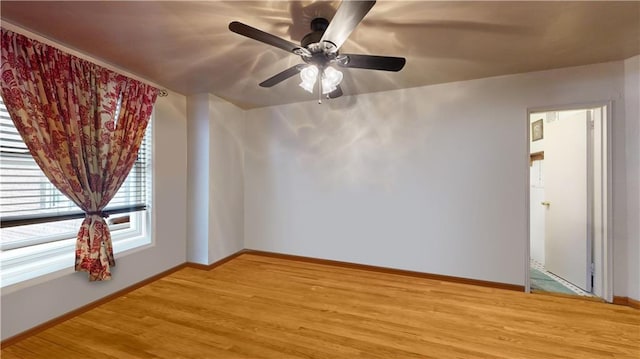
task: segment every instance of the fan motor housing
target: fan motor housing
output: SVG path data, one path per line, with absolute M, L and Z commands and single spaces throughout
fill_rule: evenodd
M 328 20 L 324 18 L 316 18 L 311 21 L 310 28 L 312 31 L 303 37 L 301 41 L 301 46 L 310 51 L 311 56 L 302 56 L 303 61 L 307 63 L 313 64 L 321 68 L 325 67 L 334 60 L 338 54 L 337 50 L 333 44 L 327 41 L 321 43 L 322 38 L 329 24 Z
M 304 36 L 301 41 L 301 46 L 307 48 L 308 45 L 315 43 L 319 43 L 321 39 L 329 24 L 328 20 L 324 18 L 316 18 L 311 21 L 310 28 L 312 32 Z
M 303 37 L 301 41 L 301 46 L 306 48 L 310 45 L 315 43 L 319 43 L 322 37 L 324 32 L 311 32 Z

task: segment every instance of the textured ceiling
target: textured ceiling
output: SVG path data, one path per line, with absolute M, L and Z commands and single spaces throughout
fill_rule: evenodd
M 212 93 L 246 109 L 309 100 L 313 97 L 298 86 L 299 79 L 294 77 L 268 89 L 258 87 L 261 81 L 301 61 L 297 56 L 228 31 L 229 22 L 237 20 L 297 43 L 308 30 L 310 20 L 316 17 L 332 18 L 340 2 L 278 1 L 216 1 L 62 2 L 4 1 L 0 2 L 2 19 L 122 68 L 174 91 L 185 94 Z M 357 69 L 344 69 L 343 88 L 345 95 L 383 91 L 500 75 L 624 59 L 640 53 L 640 2 L 547 2 L 379 1 L 342 47 L 341 52 L 407 57 L 407 64 L 401 72 L 395 73 Z

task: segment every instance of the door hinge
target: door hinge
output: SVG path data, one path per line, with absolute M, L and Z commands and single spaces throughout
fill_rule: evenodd
M 593 276 L 595 273 L 595 263 L 591 263 L 590 267 L 590 271 Z

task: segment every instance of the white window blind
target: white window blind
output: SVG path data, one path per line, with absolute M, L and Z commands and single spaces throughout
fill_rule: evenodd
M 84 214 L 75 204 L 51 184 L 35 162 L 14 125 L 4 104 L 0 98 L 0 216 L 2 249 L 7 249 L 6 243 L 11 243 L 11 248 L 23 247 L 15 243 L 29 245 L 34 241 L 28 239 L 33 236 L 28 232 L 41 231 L 46 230 L 48 241 L 57 241 L 56 233 L 65 234 L 57 237 L 67 238 L 70 231 L 77 231 Z M 151 190 L 151 121 L 148 127 L 136 161 L 126 180 L 116 195 L 103 212 L 111 215 L 145 210 L 149 202 Z M 71 222 L 70 219 L 79 219 Z M 40 224 L 47 223 L 45 227 Z

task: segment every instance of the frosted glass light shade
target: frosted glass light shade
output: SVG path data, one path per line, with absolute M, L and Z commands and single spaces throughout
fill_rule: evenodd
M 327 94 L 333 92 L 341 82 L 343 78 L 343 73 L 331 67 L 327 67 L 323 72 L 322 83 L 322 89 L 323 94 Z
M 316 80 L 318 76 L 318 69 L 315 65 L 310 65 L 301 70 L 300 75 L 302 81 L 299 86 L 311 93 L 313 93 L 313 88 L 315 84 Z

